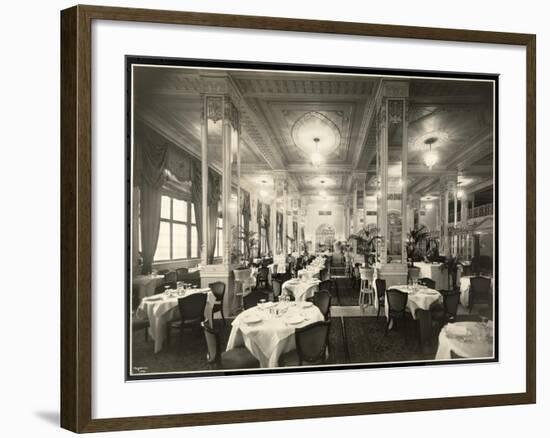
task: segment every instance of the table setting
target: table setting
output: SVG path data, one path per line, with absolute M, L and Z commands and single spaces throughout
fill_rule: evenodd
M 492 357 L 494 349 L 494 326 L 492 321 L 483 318 L 482 322 L 475 322 L 469 321 L 450 323 L 446 324 L 442 329 L 439 336 L 439 344 L 435 359 L 438 360 L 446 360 L 451 359 L 451 351 L 457 355 L 464 358 L 483 358 Z
M 227 346 L 227 350 L 244 345 L 260 362 L 261 367 L 277 367 L 281 355 L 296 348 L 294 333 L 295 329 L 306 326 L 312 323 L 325 319 L 319 310 L 313 303 L 305 301 L 297 301 L 291 302 L 283 296 L 279 302 L 266 302 L 262 300 L 258 305 L 246 310 L 236 317 L 232 324 L 232 328 Z
M 413 285 L 398 285 L 390 286 L 386 289 L 395 289 L 408 294 L 407 308 L 411 313 L 412 317 L 416 320 L 416 309 L 429 310 L 432 304 L 439 301 L 442 302 L 443 299 L 441 293 L 434 289 L 429 288 L 423 285 L 415 284 Z M 388 307 L 387 297 L 385 297 L 385 309 L 386 317 L 388 317 L 388 313 L 389 305 Z M 375 300 L 375 304 L 377 307 L 377 300 Z
M 320 282 L 319 278 L 315 278 L 307 276 L 302 276 L 302 277 L 291 279 L 283 283 L 282 288 L 282 295 L 289 295 L 289 292 L 293 294 L 296 301 L 304 301 L 312 297 L 317 290 Z
M 150 325 L 149 330 L 149 334 L 154 341 L 154 353 L 161 351 L 166 333 L 166 324 L 173 319 L 178 317 L 178 299 L 197 293 L 207 293 L 207 300 L 204 313 L 205 319 L 210 319 L 213 307 L 216 299 L 210 288 L 198 288 L 186 283 L 178 282 L 178 289 L 168 289 L 162 293 L 143 298 L 136 311 L 134 318 L 141 320 L 148 320 Z

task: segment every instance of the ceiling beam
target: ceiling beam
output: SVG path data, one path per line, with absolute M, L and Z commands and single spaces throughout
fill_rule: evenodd
M 367 137 L 372 125 L 372 122 L 376 114 L 376 110 L 378 103 L 381 99 L 383 87 L 382 84 L 383 82 L 381 77 L 377 81 L 372 98 L 365 102 L 365 107 L 364 114 L 357 138 L 357 147 L 351 150 L 355 152 L 351 158 L 351 163 L 353 163 L 353 169 L 355 170 L 359 164 L 362 155 L 367 147 Z M 372 157 L 366 162 L 370 163 Z M 371 155 L 375 154 L 375 150 Z
M 326 174 L 329 175 L 341 175 L 350 173 L 352 170 L 352 165 L 348 164 L 324 164 L 318 167 L 315 167 L 310 164 L 291 164 L 286 167 L 286 170 L 291 173 L 322 175 Z
M 453 157 L 447 160 L 447 166 L 450 167 L 456 168 L 461 171 L 466 170 L 475 162 L 484 157 L 493 149 L 493 128 L 487 128 L 477 133 L 468 140 L 467 145 L 456 148 L 457 154 Z

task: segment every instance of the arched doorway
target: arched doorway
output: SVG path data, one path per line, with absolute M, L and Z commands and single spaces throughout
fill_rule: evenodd
M 327 250 L 329 251 L 333 251 L 333 246 L 335 239 L 335 232 L 334 228 L 326 224 L 321 224 L 316 230 L 315 236 L 316 248 L 316 252 L 322 252 Z

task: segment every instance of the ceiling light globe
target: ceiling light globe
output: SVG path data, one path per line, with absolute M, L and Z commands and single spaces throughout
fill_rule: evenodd
M 430 169 L 438 162 L 438 156 L 436 152 L 432 151 L 429 151 L 425 153 L 424 158 L 424 162 L 426 166 Z

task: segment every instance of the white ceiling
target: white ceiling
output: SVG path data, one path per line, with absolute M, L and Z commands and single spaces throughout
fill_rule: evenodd
M 241 155 L 241 174 L 245 183 L 252 186 L 258 184 L 273 185 L 271 170 L 287 170 L 292 190 L 307 194 L 320 190 L 320 180 L 324 180 L 327 192 L 336 196 L 349 192 L 354 172 L 366 172 L 369 177 L 375 176 L 376 133 L 374 127 L 374 103 L 381 84 L 381 77 L 363 77 L 293 73 L 246 71 L 230 71 L 215 73 L 227 79 L 242 98 L 240 104 L 242 130 Z M 442 174 L 457 173 L 465 180 L 462 186 L 467 189 L 485 185 L 492 179 L 493 150 L 492 89 L 488 83 L 441 80 L 410 79 L 409 92 L 409 125 L 408 130 L 409 152 L 409 190 L 425 196 L 437 196 L 439 179 Z M 185 68 L 148 68 L 136 69 L 135 77 L 136 91 L 135 96 L 136 114 L 175 143 L 198 155 L 200 150 L 201 70 Z M 339 135 L 338 145 L 329 153 L 324 155 L 323 164 L 318 168 L 312 167 L 308 150 L 293 140 L 293 127 L 311 112 L 328 119 Z M 423 149 L 418 147 L 433 132 L 447 139 L 433 146 L 439 155 L 439 163 L 431 171 L 424 166 L 422 159 Z M 368 191 L 376 190 L 373 180 L 369 178 Z

